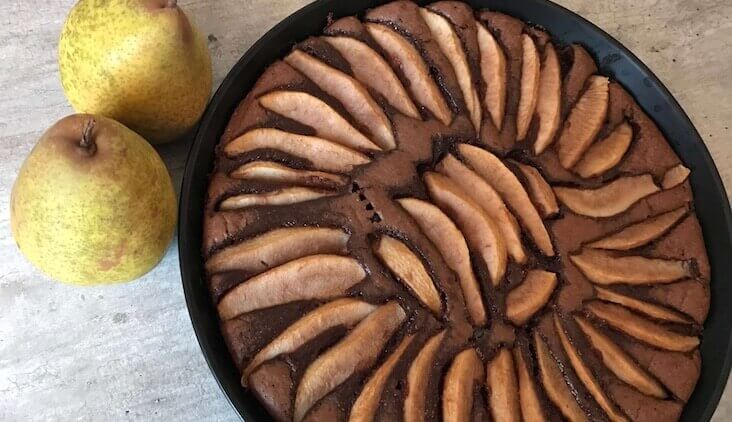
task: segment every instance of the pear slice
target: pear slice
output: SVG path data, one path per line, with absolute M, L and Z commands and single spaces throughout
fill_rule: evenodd
M 525 422 L 541 422 L 546 420 L 542 407 L 541 401 L 537 393 L 533 375 L 529 372 L 528 367 L 523 356 L 517 347 L 514 351 L 514 359 L 516 363 L 516 367 L 519 389 L 519 401 L 521 409 L 521 413 L 522 417 Z
M 557 152 L 560 163 L 566 170 L 575 166 L 583 154 L 591 144 L 604 124 L 608 109 L 609 97 L 609 81 L 607 77 L 601 76 L 593 76 L 588 79 L 586 90 L 575 104 L 565 122 L 557 143 Z
M 531 166 L 520 163 L 516 161 L 511 161 L 520 171 L 527 183 L 527 189 L 531 199 L 540 213 L 542 218 L 547 218 L 556 215 L 559 211 L 559 206 L 557 202 L 556 197 L 552 189 L 537 169 Z
M 340 175 L 324 172 L 295 169 L 275 162 L 267 161 L 254 161 L 245 164 L 232 171 L 230 177 L 243 180 L 284 183 L 303 185 L 310 185 L 333 188 L 345 185 L 349 179 Z
M 489 399 L 492 417 L 494 421 L 521 422 L 521 412 L 519 398 L 519 389 L 514 366 L 513 358 L 511 353 L 507 348 L 502 348 L 493 360 L 487 364 L 486 372 L 487 376 L 487 384 L 490 394 Z
M 648 174 L 643 175 L 622 177 L 595 189 L 559 187 L 554 187 L 554 191 L 559 200 L 571 210 L 578 214 L 591 217 L 610 217 L 624 212 L 639 200 L 660 190 L 653 180 L 652 176 Z
M 664 190 L 670 189 L 682 183 L 687 179 L 691 172 L 691 170 L 681 164 L 676 165 L 665 172 L 661 185 Z
M 575 320 L 580 328 L 591 343 L 593 348 L 599 352 L 601 359 L 607 368 L 621 380 L 630 385 L 642 393 L 654 397 L 661 399 L 665 399 L 667 395 L 662 385 L 657 382 L 653 377 L 635 363 L 631 357 L 616 344 L 584 318 L 575 315 Z
M 494 286 L 500 282 L 505 274 L 507 263 L 507 252 L 504 240 L 498 228 L 483 209 L 476 203 L 462 190 L 446 177 L 436 173 L 426 172 L 423 177 L 428 190 L 434 202 L 456 222 L 465 236 L 471 248 L 481 256 L 487 266 Z
M 445 377 L 442 395 L 442 413 L 444 422 L 467 422 L 471 420 L 471 413 L 473 405 L 474 387 L 476 383 L 480 383 L 484 381 L 484 367 L 475 349 L 469 348 L 459 353 L 453 360 Z
M 700 343 L 698 337 L 682 335 L 668 330 L 662 326 L 636 315 L 622 306 L 603 302 L 594 301 L 586 304 L 585 308 L 597 317 L 603 320 L 610 326 L 628 335 L 653 346 L 670 351 L 683 352 L 689 352 L 696 349 Z
M 365 271 L 355 259 L 336 255 L 312 255 L 289 262 L 252 278 L 240 284 L 225 294 L 218 305 L 218 312 L 223 320 L 228 320 L 244 313 L 302 300 L 334 298 L 343 294 L 366 277 Z
M 407 374 L 407 391 L 404 403 L 404 422 L 419 422 L 424 421 L 426 396 L 427 387 L 431 377 L 431 369 L 434 363 L 435 358 L 445 336 L 447 330 L 443 330 L 429 339 L 422 348 L 411 364 Z
M 528 34 L 522 34 L 522 62 L 521 79 L 520 96 L 517 114 L 517 138 L 520 142 L 527 136 L 528 130 L 536 108 L 537 100 L 539 93 L 539 85 L 541 65 L 541 61 L 534 42 Z
M 556 134 L 559 128 L 561 116 L 561 94 L 562 90 L 561 77 L 561 69 L 558 56 L 552 43 L 548 43 L 544 48 L 544 56 L 541 68 L 541 73 L 539 83 L 539 91 L 536 109 L 536 113 L 539 119 L 539 127 L 536 139 L 534 145 L 534 151 L 536 155 L 540 155 L 553 143 Z
M 582 359 L 567 335 L 557 314 L 554 314 L 554 322 L 560 341 L 567 356 L 578 377 L 598 404 L 603 410 L 611 421 L 616 422 L 628 420 L 617 408 L 604 391 L 595 377 Z
M 437 13 L 425 8 L 420 8 L 419 10 L 422 17 L 432 33 L 432 37 L 437 43 L 440 49 L 450 63 L 455 72 L 458 84 L 462 93 L 472 122 L 476 130 L 480 130 L 482 115 L 481 106 L 475 86 L 466 54 L 463 48 L 462 42 L 453 28 L 451 23 L 444 17 Z
M 225 199 L 219 204 L 219 209 L 223 211 L 238 210 L 244 209 L 256 206 L 277 206 L 290 205 L 310 201 L 329 196 L 333 196 L 334 193 L 318 189 L 303 187 L 288 187 L 273 191 L 261 193 L 235 195 Z
M 452 221 L 437 207 L 425 201 L 413 198 L 406 198 L 396 200 L 415 220 L 422 231 L 438 249 L 448 267 L 454 271 L 458 276 L 466 306 L 472 321 L 475 325 L 481 326 L 487 324 L 487 317 L 478 282 L 475 276 L 471 265 L 468 247 L 464 237 Z
M 579 422 L 588 420 L 586 415 L 579 406 L 564 380 L 564 377 L 557 363 L 552 356 L 546 344 L 539 334 L 535 330 L 534 335 L 537 362 L 539 369 L 540 377 L 546 393 L 549 398 L 557 407 L 565 418 L 572 422 Z
M 551 240 L 542 220 L 527 193 L 515 175 L 503 164 L 499 158 L 487 151 L 477 147 L 466 144 L 460 144 L 458 148 L 460 153 L 471 168 L 488 182 L 502 197 L 524 226 L 542 253 L 547 256 L 554 256 L 554 250 Z
M 385 52 L 392 57 L 392 63 L 399 63 L 400 69 L 409 82 L 408 87 L 417 102 L 425 107 L 441 122 L 445 125 L 450 125 L 453 118 L 452 112 L 449 107 L 439 88 L 431 76 L 428 66 L 416 48 L 405 38 L 383 24 L 367 23 L 365 25 L 369 33 Z
M 260 272 L 308 255 L 321 254 L 342 254 L 346 252 L 346 246 L 351 235 L 340 229 L 312 227 L 295 227 L 289 228 L 276 229 L 240 243 L 223 249 L 215 253 L 207 260 L 205 265 L 208 272 L 213 273 L 236 270 L 242 270 L 248 272 Z
M 343 117 L 326 103 L 318 98 L 305 92 L 289 91 L 275 91 L 259 97 L 259 102 L 262 107 L 305 125 L 312 127 L 315 131 L 317 136 L 340 144 L 347 147 L 360 150 L 380 150 L 382 149 L 355 128 Z
M 362 84 L 350 76 L 332 67 L 312 56 L 300 50 L 294 50 L 283 60 L 305 75 L 326 93 L 337 99 L 351 115 L 359 123 L 370 131 L 376 143 L 384 150 L 394 149 L 396 145 L 391 123 L 381 108 L 371 96 Z M 346 136 L 345 132 L 338 136 Z
M 355 373 L 367 369 L 374 364 L 388 340 L 404 321 L 406 314 L 399 304 L 395 302 L 390 302 L 373 311 L 364 319 L 345 337 L 338 343 L 323 353 L 308 366 L 298 386 L 295 398 L 293 419 L 297 422 L 301 421 L 313 405 Z
M 480 23 L 477 23 L 477 37 L 480 53 L 480 63 L 481 75 L 486 86 L 486 91 L 483 103 L 486 109 L 490 114 L 494 124 L 500 132 L 505 114 L 507 85 L 507 64 L 505 55 L 502 49 L 491 33 Z
M 668 309 L 664 307 L 626 296 L 608 289 L 597 286 L 595 288 L 598 299 L 624 306 L 628 308 L 644 314 L 653 318 L 678 323 L 689 323 L 689 320 L 675 311 Z
M 374 373 L 363 388 L 351 409 L 349 417 L 349 422 L 372 422 L 375 418 L 378 409 L 380 404 L 382 393 L 388 379 L 397 363 L 398 363 L 404 352 L 414 339 L 414 335 L 407 335 L 398 346 L 384 362 Z
M 356 166 L 366 164 L 371 161 L 366 155 L 341 145 L 321 138 L 294 134 L 275 129 L 263 128 L 249 131 L 224 146 L 225 154 L 230 157 L 261 149 L 274 149 L 307 160 L 316 168 L 320 170 L 342 173 L 350 172 Z
M 391 105 L 402 113 L 414 119 L 420 119 L 420 114 L 406 90 L 392 69 L 383 57 L 366 44 L 356 39 L 343 36 L 323 37 L 323 39 L 336 49 L 345 59 L 349 64 L 357 80 L 373 89 L 385 98 Z
M 446 176 L 457 186 L 465 192 L 470 192 L 472 197 L 496 224 L 506 244 L 507 252 L 516 262 L 521 263 L 525 262 L 526 256 L 521 240 L 520 228 L 515 218 L 508 209 L 499 194 L 481 177 L 449 153 L 437 166 L 437 171 Z
M 375 310 L 377 306 L 359 300 L 348 298 L 335 300 L 319 307 L 304 316 L 286 329 L 256 354 L 251 360 L 243 372 L 242 381 L 245 386 L 249 375 L 263 363 L 284 354 L 291 353 L 319 335 L 331 328 L 339 326 L 350 328 L 358 323 Z
M 546 305 L 553 292 L 557 285 L 557 277 L 555 273 L 539 270 L 530 270 L 521 284 L 509 292 L 506 296 L 505 302 L 506 310 L 506 317 L 516 325 L 519 326 L 523 325 L 538 311 Z
M 608 251 L 593 249 L 584 249 L 580 254 L 570 256 L 571 260 L 589 280 L 600 285 L 625 284 L 637 285 L 661 283 L 669 283 L 683 278 L 692 276 L 691 268 L 686 261 L 649 258 L 638 256 L 617 256 Z
M 608 136 L 589 147 L 589 148 L 574 168 L 574 172 L 583 178 L 589 178 L 598 176 L 620 163 L 630 146 L 633 136 L 633 132 L 632 128 L 627 122 L 623 122 L 614 129 Z
M 674 210 L 654 216 L 635 224 L 628 226 L 621 231 L 596 241 L 590 243 L 586 246 L 599 249 L 620 250 L 628 250 L 643 246 L 660 237 L 666 232 L 687 213 L 687 207 L 683 206 Z
M 375 245 L 374 249 L 376 254 L 392 272 L 417 298 L 421 302 L 435 314 L 439 316 L 441 314 L 442 304 L 439 293 L 432 279 L 428 273 L 422 261 L 409 247 L 399 240 L 387 235 L 380 238 Z

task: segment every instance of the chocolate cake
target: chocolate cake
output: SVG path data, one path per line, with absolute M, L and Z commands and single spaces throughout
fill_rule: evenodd
M 710 269 L 688 179 L 689 173 L 653 122 L 619 84 L 600 74 L 592 57 L 580 44 L 566 45 L 538 27 L 492 10 L 474 10 L 459 1 L 441 1 L 422 8 L 410 1 L 397 1 L 329 23 L 322 35 L 299 42 L 286 57 L 268 67 L 234 113 L 222 137 L 208 191 L 202 249 L 210 291 L 219 311 L 221 330 L 246 387 L 277 420 L 534 421 L 553 420 L 669 421 L 678 419 L 700 373 L 699 344 L 709 305 Z

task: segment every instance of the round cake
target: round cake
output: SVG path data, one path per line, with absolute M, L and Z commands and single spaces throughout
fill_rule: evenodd
M 688 179 L 689 173 L 657 127 L 622 86 L 600 72 L 590 53 L 578 44 L 566 45 L 538 27 L 499 12 L 473 9 L 459 1 L 442 1 L 421 7 L 411 1 L 397 1 L 329 23 L 321 35 L 300 42 L 288 55 L 268 67 L 237 108 L 221 138 L 207 194 L 202 248 L 208 285 L 220 317 L 220 326 L 243 383 L 277 421 L 354 421 L 539 421 L 552 420 L 671 421 L 679 418 L 700 374 L 701 361 L 698 349 L 709 304 L 710 269 Z

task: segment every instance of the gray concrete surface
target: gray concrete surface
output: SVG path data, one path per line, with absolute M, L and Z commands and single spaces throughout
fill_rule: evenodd
M 8 203 L 11 186 L 22 162 L 42 132 L 56 120 L 72 112 L 63 95 L 57 74 L 56 43 L 65 15 L 75 0 L 0 0 L 0 421 L 72 420 L 87 421 L 136 420 L 237 420 L 212 378 L 195 341 L 183 298 L 174 241 L 160 266 L 136 283 L 99 288 L 68 287 L 49 281 L 22 259 L 10 235 Z M 689 113 L 711 151 L 728 187 L 732 186 L 732 147 L 729 127 L 732 123 L 732 4 L 730 0 L 560 0 L 562 4 L 588 18 L 624 43 L 658 74 Z M 308 0 L 180 0 L 181 5 L 209 37 L 217 84 L 239 56 L 268 29 L 304 4 Z M 159 148 L 178 186 L 183 171 L 185 143 Z M 714 419 L 718 422 L 732 420 L 732 393 L 725 394 Z

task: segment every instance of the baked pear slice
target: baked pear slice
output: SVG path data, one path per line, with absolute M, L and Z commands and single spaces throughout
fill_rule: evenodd
M 425 393 L 429 382 L 431 378 L 431 370 L 437 353 L 442 343 L 447 331 L 443 330 L 429 339 L 422 348 L 411 364 L 407 374 L 407 390 L 404 402 L 404 422 L 422 422 L 424 418 L 426 403 L 426 397 Z
M 481 75 L 486 86 L 486 92 L 483 99 L 483 103 L 497 129 L 501 130 L 505 113 L 507 86 L 507 63 L 505 54 L 499 44 L 493 36 L 479 21 L 476 25 L 477 29 L 477 36 L 480 53 L 480 65 Z
M 451 125 L 453 115 L 440 89 L 432 77 L 425 61 L 416 48 L 405 38 L 393 30 L 384 25 L 375 23 L 365 23 L 366 28 L 372 37 L 391 58 L 391 63 L 398 63 L 400 69 L 409 83 L 408 87 L 415 100 L 426 108 L 441 122 L 445 125 Z
M 369 130 L 376 144 L 383 150 L 390 150 L 396 147 L 394 136 L 391 123 L 381 108 L 371 96 L 366 88 L 359 82 L 350 76 L 330 66 L 316 58 L 300 50 L 293 50 L 289 55 L 285 57 L 284 61 L 302 73 L 326 93 L 337 99 L 357 122 Z
M 233 178 L 242 180 L 270 182 L 329 188 L 336 188 L 345 185 L 349 179 L 341 175 L 319 171 L 315 171 L 296 169 L 271 161 L 254 161 L 245 164 L 232 171 L 229 176 Z
M 614 250 L 628 250 L 643 246 L 657 239 L 665 233 L 682 218 L 686 215 L 688 210 L 685 205 L 674 210 L 654 216 L 635 224 L 629 226 L 616 233 L 590 243 L 586 245 L 592 248 Z
M 465 51 L 463 47 L 462 42 L 450 23 L 445 17 L 435 12 L 425 8 L 419 8 L 420 14 L 432 33 L 432 37 L 437 43 L 440 49 L 450 63 L 455 73 L 459 87 L 463 95 L 470 118 L 476 130 L 480 131 L 482 116 L 482 110 L 481 105 Z
M 591 282 L 601 285 L 626 284 L 635 285 L 669 283 L 692 276 L 692 269 L 688 262 L 679 260 L 652 258 L 640 256 L 618 256 L 609 251 L 594 249 L 584 249 L 579 255 L 571 255 L 570 259 Z
M 220 250 L 214 253 L 205 263 L 206 270 L 210 273 L 238 270 L 242 270 L 251 273 L 263 271 L 305 256 L 319 254 L 344 254 L 350 235 L 341 229 L 321 227 L 296 227 L 276 229 Z
M 462 234 L 450 218 L 437 207 L 425 201 L 413 198 L 404 198 L 397 201 L 417 223 L 421 230 L 436 247 L 444 259 L 447 266 L 457 274 L 463 294 L 465 304 L 473 324 L 483 327 L 487 322 L 487 317 L 479 286 L 471 265 L 468 246 Z
M 380 237 L 374 246 L 374 252 L 396 277 L 399 281 L 403 283 L 417 298 L 421 302 L 437 316 L 441 316 L 442 304 L 439 293 L 434 283 L 422 261 L 410 248 L 401 241 L 387 235 Z
M 274 149 L 309 161 L 317 170 L 329 171 L 340 173 L 348 173 L 356 166 L 367 164 L 371 161 L 367 156 L 359 152 L 336 143 L 317 137 L 294 134 L 276 129 L 266 128 L 252 129 L 225 145 L 224 152 L 230 158 L 250 152 L 262 149 Z
M 354 127 L 343 117 L 326 103 L 313 95 L 304 92 L 292 91 L 274 91 L 259 97 L 258 101 L 262 107 L 312 128 L 315 130 L 317 136 L 340 144 L 347 147 L 359 150 L 378 150 L 382 149 Z
M 517 422 L 521 421 L 521 411 L 519 397 L 519 389 L 512 354 L 507 348 L 502 348 L 487 366 L 486 371 L 487 377 L 486 381 L 489 392 L 489 400 L 491 411 L 492 419 L 496 421 Z
M 295 398 L 293 419 L 298 422 L 304 418 L 312 406 L 355 373 L 371 367 L 377 360 L 387 342 L 402 323 L 407 316 L 399 304 L 395 302 L 390 302 L 373 311 L 365 318 L 347 335 L 339 342 L 316 358 L 307 368 L 297 388 Z
M 411 118 L 420 119 L 419 111 L 410 98 L 408 93 L 386 60 L 365 43 L 356 39 L 344 36 L 335 36 L 322 38 L 337 50 L 349 64 L 357 80 L 366 85 L 384 97 L 390 105 Z
M 349 422 L 370 422 L 374 420 L 379 407 L 383 390 L 394 368 L 401 358 L 404 352 L 414 339 L 414 335 L 407 335 L 378 369 L 374 373 L 363 388 L 351 409 L 349 416 Z
M 468 194 L 458 187 L 449 179 L 441 174 L 426 172 L 423 177 L 429 193 L 435 204 L 448 214 L 457 223 L 470 246 L 484 261 L 490 274 L 493 285 L 497 285 L 504 277 L 507 266 L 507 252 L 504 240 L 496 224 L 478 204 L 472 200 Z
M 633 138 L 633 129 L 626 121 L 619 125 L 606 137 L 590 146 L 574 168 L 574 172 L 583 178 L 587 178 L 596 177 L 619 164 L 629 148 Z
M 481 177 L 452 155 L 448 154 L 438 164 L 436 168 L 438 172 L 446 176 L 456 185 L 465 192 L 470 192 L 474 201 L 479 204 L 488 215 L 496 224 L 504 239 L 509 256 L 518 263 L 524 263 L 526 259 L 526 254 L 522 245 L 520 229 L 515 218 L 508 209 L 499 194 Z
M 375 310 L 377 306 L 353 298 L 345 298 L 335 300 L 319 307 L 304 316 L 286 329 L 262 349 L 252 358 L 243 372 L 241 384 L 246 385 L 249 375 L 263 363 L 284 354 L 290 353 L 329 329 L 334 327 L 343 326 L 350 329 Z
M 509 292 L 506 296 L 505 302 L 506 310 L 506 317 L 517 326 L 523 325 L 537 312 L 547 304 L 558 283 L 556 274 L 541 270 L 530 270 L 527 274 L 522 283 Z
M 595 316 L 605 321 L 609 326 L 634 338 L 650 345 L 666 350 L 678 352 L 689 352 L 695 350 L 699 344 L 699 338 L 695 336 L 689 336 L 676 333 L 666 329 L 662 326 L 637 315 L 622 306 L 615 304 L 593 301 L 586 304 L 585 308 Z
M 615 292 L 615 291 L 597 286 L 595 286 L 596 296 L 598 299 L 624 306 L 628 308 L 656 319 L 682 324 L 691 322 L 687 318 L 675 311 L 670 309 Z
M 239 210 L 257 206 L 279 206 L 290 205 L 314 200 L 334 195 L 335 193 L 328 191 L 306 187 L 287 187 L 282 189 L 261 193 L 241 194 L 228 197 L 219 203 L 219 210 L 224 211 Z
M 594 75 L 586 83 L 586 90 L 575 104 L 565 122 L 556 145 L 558 157 L 561 165 L 566 169 L 574 167 L 587 149 L 591 145 L 605 121 L 608 109 L 609 97 L 609 81 L 607 77 Z
M 521 416 L 525 422 L 542 422 L 546 420 L 542 406 L 541 400 L 538 395 L 534 381 L 534 376 L 530 373 L 526 362 L 520 350 L 517 347 L 514 351 L 514 359 L 516 363 L 516 367 L 519 389 L 519 401 L 521 409 Z
M 587 338 L 594 349 L 598 351 L 605 366 L 616 376 L 621 380 L 644 394 L 661 399 L 665 399 L 667 395 L 662 385 L 643 369 L 621 348 L 586 319 L 579 316 L 575 316 L 575 320 L 580 328 Z
M 539 120 L 539 126 L 536 139 L 534 145 L 534 153 L 539 156 L 554 142 L 555 136 L 559 128 L 561 119 L 562 78 L 561 75 L 561 68 L 558 56 L 552 43 L 547 43 L 544 49 L 544 55 L 541 67 L 541 72 L 539 82 L 539 90 L 536 108 L 536 113 Z
M 554 325 L 563 348 L 574 370 L 578 377 L 585 386 L 589 392 L 611 421 L 615 422 L 628 421 L 628 419 L 620 412 L 615 404 L 610 399 L 604 391 L 590 369 L 587 366 L 565 332 L 562 324 L 557 314 L 554 314 Z
M 686 181 L 691 172 L 691 170 L 686 167 L 682 164 L 677 164 L 679 165 L 673 167 L 666 171 L 662 180 L 661 184 L 663 189 L 667 190 L 677 186 Z
M 541 60 L 535 44 L 532 38 L 527 34 L 522 34 L 522 60 L 521 79 L 520 96 L 517 114 L 517 140 L 521 141 L 527 136 L 530 124 L 534 115 L 539 94 L 539 86 L 541 66 Z
M 547 256 L 554 256 L 554 249 L 547 230 L 538 212 L 518 179 L 501 161 L 498 157 L 483 149 L 463 143 L 458 146 L 458 150 L 469 166 L 484 179 L 498 192 L 521 222 L 541 252 Z
M 537 169 L 532 166 L 523 164 L 516 161 L 511 161 L 521 173 L 526 181 L 526 187 L 530 197 L 540 214 L 542 218 L 547 218 L 556 215 L 559 211 L 559 206 L 555 195 L 552 189 Z
M 564 377 L 557 363 L 552 356 L 547 345 L 535 330 L 534 337 L 537 363 L 539 370 L 541 382 L 548 397 L 556 406 L 567 420 L 574 422 L 582 422 L 588 420 L 587 416 L 579 406 L 564 380 Z
M 622 177 L 595 189 L 560 187 L 554 187 L 554 191 L 558 199 L 571 210 L 578 214 L 590 217 L 612 217 L 625 211 L 641 199 L 652 194 L 661 191 L 655 183 L 651 175 L 645 174 L 643 175 Z
M 239 315 L 257 310 L 302 300 L 335 298 L 342 295 L 349 289 L 361 281 L 366 277 L 366 273 L 359 263 L 353 258 L 334 255 L 312 255 L 289 262 L 252 278 L 238 285 L 224 295 L 217 307 L 221 320 L 229 320 Z
M 474 390 L 475 384 L 484 382 L 484 367 L 475 349 L 469 348 L 456 355 L 451 364 L 445 377 L 442 395 L 442 420 L 445 422 L 467 422 L 471 420 L 471 413 L 473 405 Z

